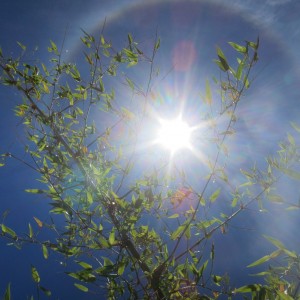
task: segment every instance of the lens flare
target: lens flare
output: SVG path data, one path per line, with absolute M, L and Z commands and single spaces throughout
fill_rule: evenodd
M 190 147 L 190 143 L 191 133 L 192 131 L 188 124 L 181 120 L 181 118 L 178 118 L 174 120 L 161 120 L 161 126 L 158 133 L 158 142 L 159 144 L 173 152 L 174 152 L 182 148 L 188 148 Z

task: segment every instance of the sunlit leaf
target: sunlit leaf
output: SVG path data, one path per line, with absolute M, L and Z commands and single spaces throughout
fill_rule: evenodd
M 126 263 L 122 261 L 118 264 L 118 272 L 117 270 L 118 275 L 122 275 L 124 272 L 126 265 Z
M 10 283 L 9 283 L 5 291 L 4 297 L 3 300 L 11 300 L 11 292 Z
M 299 133 L 300 133 L 300 127 L 296 124 L 297 123 L 291 122 L 292 127 Z
M 50 297 L 51 295 L 51 291 L 42 286 L 38 286 L 40 287 L 38 288 L 44 292 L 46 296 Z
M 216 62 L 220 67 L 221 64 L 222 68 L 220 68 L 224 71 L 228 71 L 229 70 L 229 66 L 226 58 L 224 54 L 220 48 L 218 46 L 217 49 L 217 53 L 219 60 L 220 64 Z
M 280 169 L 280 170 L 287 175 L 293 179 L 298 180 L 300 180 L 300 172 L 298 172 L 294 170 L 283 168 Z
M 187 239 L 190 239 L 191 237 L 191 223 L 189 226 L 188 225 L 184 234 Z
M 80 261 L 78 262 L 77 262 L 80 266 L 87 270 L 92 270 L 92 265 L 89 264 L 85 262 L 81 261 Z
M 179 214 L 177 213 L 174 214 L 168 217 L 169 218 L 178 218 L 179 216 Z
M 40 278 L 39 274 L 37 270 L 34 266 L 31 266 L 31 272 L 32 278 L 35 283 L 39 283 L 40 282 Z
M 14 238 L 16 237 L 16 235 L 15 231 L 8 227 L 3 224 L 0 226 L 2 227 L 2 231 L 3 233 L 7 233 L 8 234 Z
M 239 52 L 244 53 L 248 52 L 247 51 L 246 47 L 239 45 L 233 42 L 228 42 L 233 48 Z
M 48 259 L 48 254 L 49 256 L 48 251 L 47 247 L 43 244 L 42 245 L 42 249 L 44 258 L 47 259 Z
M 114 245 L 115 241 L 115 232 L 113 229 L 110 233 L 109 238 L 108 240 L 110 245 Z
M 270 194 L 267 196 L 270 201 L 278 203 L 283 203 L 284 201 L 282 197 L 278 195 Z
M 171 239 L 174 240 L 178 238 L 181 234 L 185 228 L 187 226 L 181 225 L 171 234 Z
M 269 261 L 271 259 L 270 255 L 267 255 L 263 257 L 252 263 L 247 266 L 248 267 L 252 267 L 257 266 L 264 263 L 265 262 Z
M 154 49 L 157 50 L 159 49 L 160 45 L 160 38 L 158 38 L 157 42 L 155 44 Z
M 231 206 L 234 207 L 235 207 L 238 201 L 238 197 L 234 197 L 231 203 Z
M 284 249 L 285 248 L 283 244 L 279 241 L 276 239 L 269 236 L 263 235 L 263 237 L 267 239 L 269 241 L 275 246 L 280 249 Z
M 209 197 L 211 198 L 209 198 L 212 203 L 216 201 L 216 200 L 220 194 L 221 190 L 219 189 L 218 189 Z
M 26 46 L 19 42 L 17 42 L 17 43 L 24 52 L 26 50 Z
M 44 191 L 40 189 L 26 189 L 25 191 L 29 193 L 37 194 L 41 194 L 45 192 Z
M 38 227 L 42 228 L 43 226 L 43 222 L 36 217 L 33 217 L 36 222 L 38 226 Z
M 208 80 L 206 80 L 206 87 L 205 102 L 209 105 L 213 104 L 212 103 L 212 95 L 210 85 Z
M 88 288 L 87 287 L 77 283 L 74 283 L 74 286 L 78 288 L 80 290 L 84 292 L 88 292 Z
M 255 291 L 259 291 L 261 288 L 261 286 L 257 284 L 253 284 L 249 285 L 243 286 L 234 290 L 235 293 L 247 293 Z

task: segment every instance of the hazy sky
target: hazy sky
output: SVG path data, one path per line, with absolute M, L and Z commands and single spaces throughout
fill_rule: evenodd
M 76 59 L 80 53 L 80 42 L 81 28 L 94 35 L 99 34 L 106 18 L 105 34 L 116 44 L 120 46 L 125 45 L 129 31 L 144 48 L 152 44 L 155 37 L 156 31 L 161 38 L 161 48 L 156 61 L 164 73 L 174 67 L 173 71 L 165 80 L 157 85 L 157 92 L 168 100 L 163 108 L 166 112 L 176 110 L 176 99 L 187 98 L 185 116 L 194 122 L 199 92 L 205 85 L 206 78 L 210 78 L 215 69 L 212 61 L 215 57 L 215 45 L 221 46 L 229 54 L 231 48 L 226 44 L 229 40 L 240 44 L 245 40 L 255 40 L 259 36 L 261 41 L 260 60 L 254 72 L 255 80 L 239 109 L 239 120 L 237 124 L 240 133 L 231 145 L 232 153 L 235 157 L 231 166 L 249 167 L 255 160 L 262 161 L 263 156 L 276 151 L 278 142 L 284 138 L 287 131 L 292 131 L 289 121 L 299 121 L 300 102 L 300 61 L 299 57 L 300 39 L 300 0 L 254 0 L 166 1 L 78 0 L 68 1 L 64 0 L 40 1 L 2 0 L 0 14 L 0 45 L 5 55 L 16 55 L 19 51 L 16 41 L 27 45 L 27 49 L 35 53 L 34 57 L 43 60 L 47 55 L 46 51 L 50 38 L 60 45 L 66 33 L 65 54 L 67 59 Z M 53 291 L 53 299 L 100 299 L 96 296 L 84 294 L 74 288 L 72 281 L 63 274 L 64 270 L 60 265 L 60 261 L 51 255 L 49 261 L 44 261 L 40 249 L 28 245 L 21 251 L 5 246 L 5 241 L 0 240 L 0 267 L 1 273 L 0 296 L 8 282 L 12 282 L 13 299 L 24 299 L 34 293 L 34 285 L 30 277 L 30 264 L 36 265 L 40 271 L 43 284 Z M 293 240 L 296 232 L 295 214 L 288 218 L 280 213 L 280 208 L 265 216 L 259 221 L 254 219 L 256 213 L 249 213 L 249 220 L 237 219 L 236 225 L 252 229 L 247 231 L 248 243 L 237 233 L 228 238 L 230 243 L 222 235 L 216 243 L 226 245 L 227 254 L 219 253 L 220 263 L 225 271 L 240 263 L 243 267 L 257 258 L 256 247 L 260 247 L 263 238 L 257 238 L 261 232 L 269 234 L 276 233 L 287 241 Z M 47 218 L 47 202 L 24 193 L 24 189 L 34 187 L 36 175 L 18 162 L 9 162 L 7 167 L 0 169 L 0 188 L 1 194 L 0 213 L 9 209 L 8 225 L 21 231 L 27 230 L 28 222 L 34 223 L 33 216 L 37 216 L 41 219 Z M 16 92 L 1 86 L 0 91 L 1 106 L 0 113 L 0 152 L 20 152 L 23 146 L 22 127 L 14 116 L 13 108 L 20 100 Z M 282 181 L 282 189 L 287 196 L 299 195 L 299 188 Z M 232 174 L 232 180 L 238 179 L 239 174 Z M 293 246 L 299 248 L 299 241 L 294 241 Z M 233 253 L 232 260 L 227 259 L 228 253 Z M 139 74 L 134 74 L 138 80 L 144 78 Z M 248 249 L 242 248 L 247 244 Z

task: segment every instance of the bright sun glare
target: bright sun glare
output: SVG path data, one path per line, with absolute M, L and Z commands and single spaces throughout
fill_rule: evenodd
M 182 121 L 181 118 L 178 118 L 174 120 L 161 120 L 161 126 L 158 133 L 158 143 L 162 145 L 166 148 L 173 152 L 182 148 L 186 148 L 190 147 L 191 128 L 188 125 L 188 124 Z

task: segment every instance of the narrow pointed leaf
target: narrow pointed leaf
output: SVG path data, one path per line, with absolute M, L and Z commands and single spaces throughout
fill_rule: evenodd
M 278 240 L 273 238 L 269 236 L 263 235 L 263 237 L 267 239 L 269 241 L 275 246 L 279 249 L 283 249 L 285 248 L 283 244 L 279 241 Z
M 2 231 L 3 233 L 7 233 L 8 234 L 14 238 L 16 237 L 16 235 L 15 231 L 14 231 L 10 228 L 6 226 L 3 224 L 0 226 L 2 227 Z
M 185 227 L 184 225 L 180 225 L 171 235 L 171 239 L 174 240 L 178 238 L 181 234 L 185 228 Z
M 290 169 L 283 168 L 279 169 L 285 174 L 292 178 L 292 179 L 299 180 L 300 180 L 300 172 L 295 171 Z
M 216 200 L 220 194 L 221 190 L 219 189 L 218 189 L 209 197 L 211 198 L 209 198 L 212 203 L 216 201 Z
M 74 283 L 74 286 L 78 288 L 80 290 L 84 292 L 88 292 L 88 288 L 87 287 L 80 284 Z
M 47 247 L 43 244 L 42 247 L 43 255 L 45 259 L 48 259 L 48 255 L 49 256 Z
M 9 283 L 6 289 L 3 300 L 11 300 L 11 294 L 10 283 Z
M 35 283 L 39 283 L 40 282 L 40 278 L 39 274 L 37 270 L 33 265 L 31 268 L 31 272 L 32 278 Z

